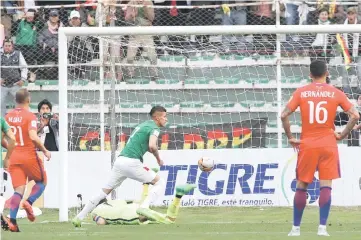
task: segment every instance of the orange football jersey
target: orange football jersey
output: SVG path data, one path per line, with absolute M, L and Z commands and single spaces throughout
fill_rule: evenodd
M 287 106 L 291 111 L 295 111 L 299 106 L 302 120 L 301 145 L 305 144 L 304 147 L 316 148 L 330 146 L 336 146 L 337 143 L 334 134 L 335 127 L 334 122 L 336 116 L 338 105 L 345 111 L 347 111 L 353 106 L 344 93 L 338 89 L 326 83 L 312 83 L 296 90 L 290 100 Z

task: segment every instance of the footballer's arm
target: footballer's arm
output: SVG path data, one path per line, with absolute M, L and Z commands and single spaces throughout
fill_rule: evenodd
M 282 124 L 286 135 L 288 139 L 292 139 L 293 137 L 292 133 L 291 132 L 291 127 L 289 119 L 289 114 L 290 116 L 293 112 L 286 106 L 281 115 Z
M 158 143 L 158 137 L 154 134 L 150 136 L 149 140 L 149 144 L 148 149 L 149 147 L 149 152 L 153 154 L 157 161 L 159 165 L 162 165 L 162 160 L 161 160 L 159 155 L 158 146 L 157 141 Z
M 46 149 L 44 145 L 41 141 L 37 134 L 37 131 L 32 129 L 30 130 L 29 131 L 29 136 L 32 141 L 39 150 L 42 151 L 47 158 L 49 160 L 51 156 L 50 152 Z
M 343 139 L 347 136 L 348 136 L 351 131 L 352 131 L 354 127 L 357 123 L 360 118 L 359 112 L 358 112 L 354 106 L 353 105 L 346 113 L 348 114 L 349 118 L 348 122 L 346 126 L 339 136 L 337 138 L 338 140 L 342 140 Z

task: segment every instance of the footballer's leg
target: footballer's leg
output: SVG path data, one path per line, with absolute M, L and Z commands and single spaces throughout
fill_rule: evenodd
M 181 198 L 188 193 L 196 188 L 196 185 L 194 184 L 184 184 L 186 185 L 177 186 L 176 189 L 176 193 L 174 198 L 170 206 L 168 207 L 167 212 L 167 216 L 170 220 L 174 222 L 176 219 L 178 215 L 180 204 Z
M 293 208 L 293 225 L 292 229 L 288 235 L 289 236 L 300 236 L 300 229 L 303 213 L 306 206 L 307 200 L 307 188 L 309 183 L 312 183 L 313 179 L 317 166 L 317 155 L 314 151 L 310 150 L 303 150 L 298 153 L 298 156 L 296 170 L 296 177 L 297 181 L 296 190 L 294 197 Z
M 143 165 L 139 160 L 127 158 L 124 158 L 123 165 L 124 170 L 126 173 L 127 177 L 142 183 L 150 183 L 152 186 L 148 192 L 148 196 L 145 196 L 139 208 L 149 208 L 150 203 L 154 201 L 161 195 L 165 188 L 165 184 L 164 180 L 159 177 L 153 170 L 144 167 Z
M 318 236 L 329 236 L 326 229 L 328 217 L 330 212 L 331 204 L 332 180 L 337 179 L 341 177 L 340 171 L 339 156 L 337 147 L 333 148 L 327 148 L 323 149 L 322 158 L 320 159 L 319 166 L 320 189 L 319 206 L 319 219 Z
M 193 184 L 184 184 L 186 185 L 177 186 L 176 189 L 176 194 L 174 199 L 171 204 L 168 208 L 167 213 L 166 215 L 160 213 L 149 209 L 150 208 L 141 208 L 137 210 L 137 213 L 142 216 L 144 216 L 149 219 L 157 222 L 167 224 L 174 223 L 178 215 L 181 198 L 186 194 L 196 188 L 197 187 Z
M 73 219 L 72 220 L 72 224 L 76 227 L 81 227 L 81 221 L 100 204 L 101 201 L 106 198 L 109 194 L 110 193 L 119 186 L 121 185 L 121 184 L 126 178 L 122 172 L 120 167 L 120 162 L 118 159 L 114 164 L 114 165 L 112 169 L 110 177 L 107 183 L 104 188 L 101 189 L 97 195 L 93 196 L 90 200 L 84 207 L 80 213 Z
M 7 223 L 11 232 L 20 232 L 16 219 L 20 204 L 24 194 L 26 186 L 26 175 L 21 164 L 13 164 L 15 165 L 10 164 L 9 168 L 9 172 L 12 180 L 12 184 L 14 189 L 14 193 L 9 202 L 10 214 L 10 218 Z
M 143 183 L 142 197 L 141 198 L 140 203 L 142 204 L 145 199 L 146 199 L 149 194 L 149 187 L 150 183 Z M 156 173 L 159 171 L 159 168 L 152 168 L 151 170 Z M 146 167 L 143 168 L 146 170 L 148 170 L 148 168 Z
M 32 160 L 27 161 L 27 163 L 25 167 L 27 176 L 28 176 L 28 180 L 30 181 L 34 180 L 35 184 L 32 188 L 31 192 L 27 200 L 22 202 L 22 208 L 26 211 L 27 215 L 27 217 L 31 222 L 35 221 L 35 216 L 33 212 L 32 206 L 35 201 L 42 195 L 46 187 L 47 181 L 47 177 L 43 164 L 42 160 L 36 156 L 36 158 Z

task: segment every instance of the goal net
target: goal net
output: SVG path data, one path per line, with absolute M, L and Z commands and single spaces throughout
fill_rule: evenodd
M 60 128 L 67 131 L 60 131 L 60 149 L 61 169 L 60 188 L 66 200 L 60 203 L 60 220 L 67 220 L 67 209 L 78 205 L 78 193 L 86 201 L 100 188 L 109 174 L 111 163 L 123 148 L 135 126 L 149 119 L 148 113 L 153 106 L 160 105 L 167 109 L 168 125 L 160 131 L 159 143 L 160 153 L 166 164 L 160 168 L 160 176 L 167 182 L 164 194 L 154 205 L 166 206 L 175 194 L 175 187 L 180 184 L 189 183 L 196 184 L 198 188 L 183 199 L 182 206 L 289 206 L 295 188 L 294 170 L 296 155 L 289 149 L 278 153 L 271 148 L 290 148 L 278 117 L 295 89 L 309 83 L 309 64 L 312 59 L 324 59 L 329 65 L 331 83 L 340 88 L 347 81 L 348 85 L 344 89 L 356 106 L 359 90 L 357 64 L 349 60 L 344 45 L 346 33 L 358 33 L 357 27 L 350 25 L 337 29 L 327 26 L 256 26 L 168 27 L 121 27 L 65 28 L 59 30 L 59 96 Z M 141 184 L 128 179 L 113 197 L 133 200 L 140 199 L 142 188 Z M 211 157 L 216 163 L 213 173 L 205 173 L 198 170 L 197 161 L 202 157 Z M 309 203 L 313 204 L 317 201 L 319 184 L 316 174 L 314 183 L 309 186 Z M 297 111 L 291 118 L 293 134 L 298 138 L 301 128 L 300 116 Z M 317 38 L 330 38 L 330 44 L 317 48 L 313 44 Z M 144 165 L 150 168 L 157 166 L 152 155 L 145 155 Z M 257 149 L 264 155 L 259 160 L 256 153 L 251 149 Z M 78 177 L 74 177 L 72 171 L 78 171 Z

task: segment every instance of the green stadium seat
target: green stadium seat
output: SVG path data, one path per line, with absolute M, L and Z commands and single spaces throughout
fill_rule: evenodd
M 82 103 L 73 103 L 69 102 L 68 104 L 68 108 L 83 108 L 84 104 Z
M 278 57 L 275 55 L 263 55 L 262 57 L 265 59 L 270 59 L 268 60 L 272 59 L 276 59 Z
M 294 84 L 298 83 L 302 83 L 301 82 L 303 78 L 301 77 L 293 76 L 295 77 L 282 77 L 281 82 L 284 83 L 296 83 Z
M 209 84 L 210 80 L 205 78 L 188 78 L 190 79 L 185 79 L 185 84 Z
M 71 80 L 71 85 L 74 86 L 85 86 L 89 84 L 89 80 L 73 80 L 72 82 Z
M 269 143 L 271 144 L 267 144 L 266 147 L 267 148 L 278 148 L 278 144 L 276 143 Z M 282 148 L 288 148 L 291 146 L 286 143 L 282 143 Z
M 162 106 L 166 108 L 171 108 L 175 106 L 175 103 L 173 102 L 155 102 L 151 104 L 152 107 L 157 106 Z
M 188 102 L 182 102 L 180 103 L 180 107 L 185 108 L 200 108 L 204 106 L 204 102 L 200 101 L 190 101 Z
M 234 59 L 237 60 L 242 60 L 246 58 L 245 56 L 236 54 L 235 56 L 234 54 Z
M 184 61 L 185 57 L 183 56 L 176 56 L 169 55 L 165 56 L 161 56 L 158 58 L 162 61 L 171 62 L 179 62 Z
M 38 106 L 38 104 L 36 103 L 30 103 L 30 108 L 33 109 L 37 110 Z
M 190 61 L 212 61 L 214 60 L 215 56 L 198 56 L 200 57 L 196 56 L 192 56 L 188 59 L 190 59 Z
M 54 86 L 59 84 L 59 81 L 57 80 L 36 80 L 35 83 L 35 85 L 40 86 L 50 85 Z
M 245 80 L 247 83 L 254 84 L 268 84 L 270 81 L 270 79 L 266 78 L 248 78 Z
M 211 105 L 211 107 L 216 108 L 230 108 L 235 106 L 235 103 L 233 102 L 212 102 Z
M 145 104 L 146 103 L 138 102 L 128 102 L 124 103 L 121 103 L 120 106 L 122 108 L 143 108 Z
M 241 106 L 245 108 L 255 107 L 257 108 L 264 107 L 266 103 L 265 101 L 260 101 L 254 100 L 256 101 L 245 101 L 240 103 Z
M 233 60 L 234 59 L 234 55 L 232 54 L 221 54 L 219 57 L 223 60 Z
M 272 107 L 277 107 L 278 106 L 278 102 L 277 101 L 273 101 L 272 103 Z M 282 102 L 282 107 L 284 107 L 285 106 L 287 102 Z
M 6 104 L 6 109 L 14 109 L 16 107 L 15 104 Z
M 273 121 L 268 121 L 267 123 L 267 127 L 272 128 L 276 128 L 277 126 L 277 121 L 275 120 Z
M 148 84 L 150 83 L 150 79 L 139 78 L 136 78 L 132 79 L 127 79 L 126 82 L 128 84 Z
M 133 128 L 137 126 L 138 125 L 140 124 L 138 123 L 125 123 L 121 124 L 121 127 Z
M 156 83 L 159 84 L 176 84 L 180 82 L 180 80 L 178 79 L 160 79 L 156 80 Z
M 241 81 L 240 80 L 239 78 L 232 77 L 226 78 L 227 77 L 223 78 L 216 78 L 215 81 L 216 84 L 237 84 Z

